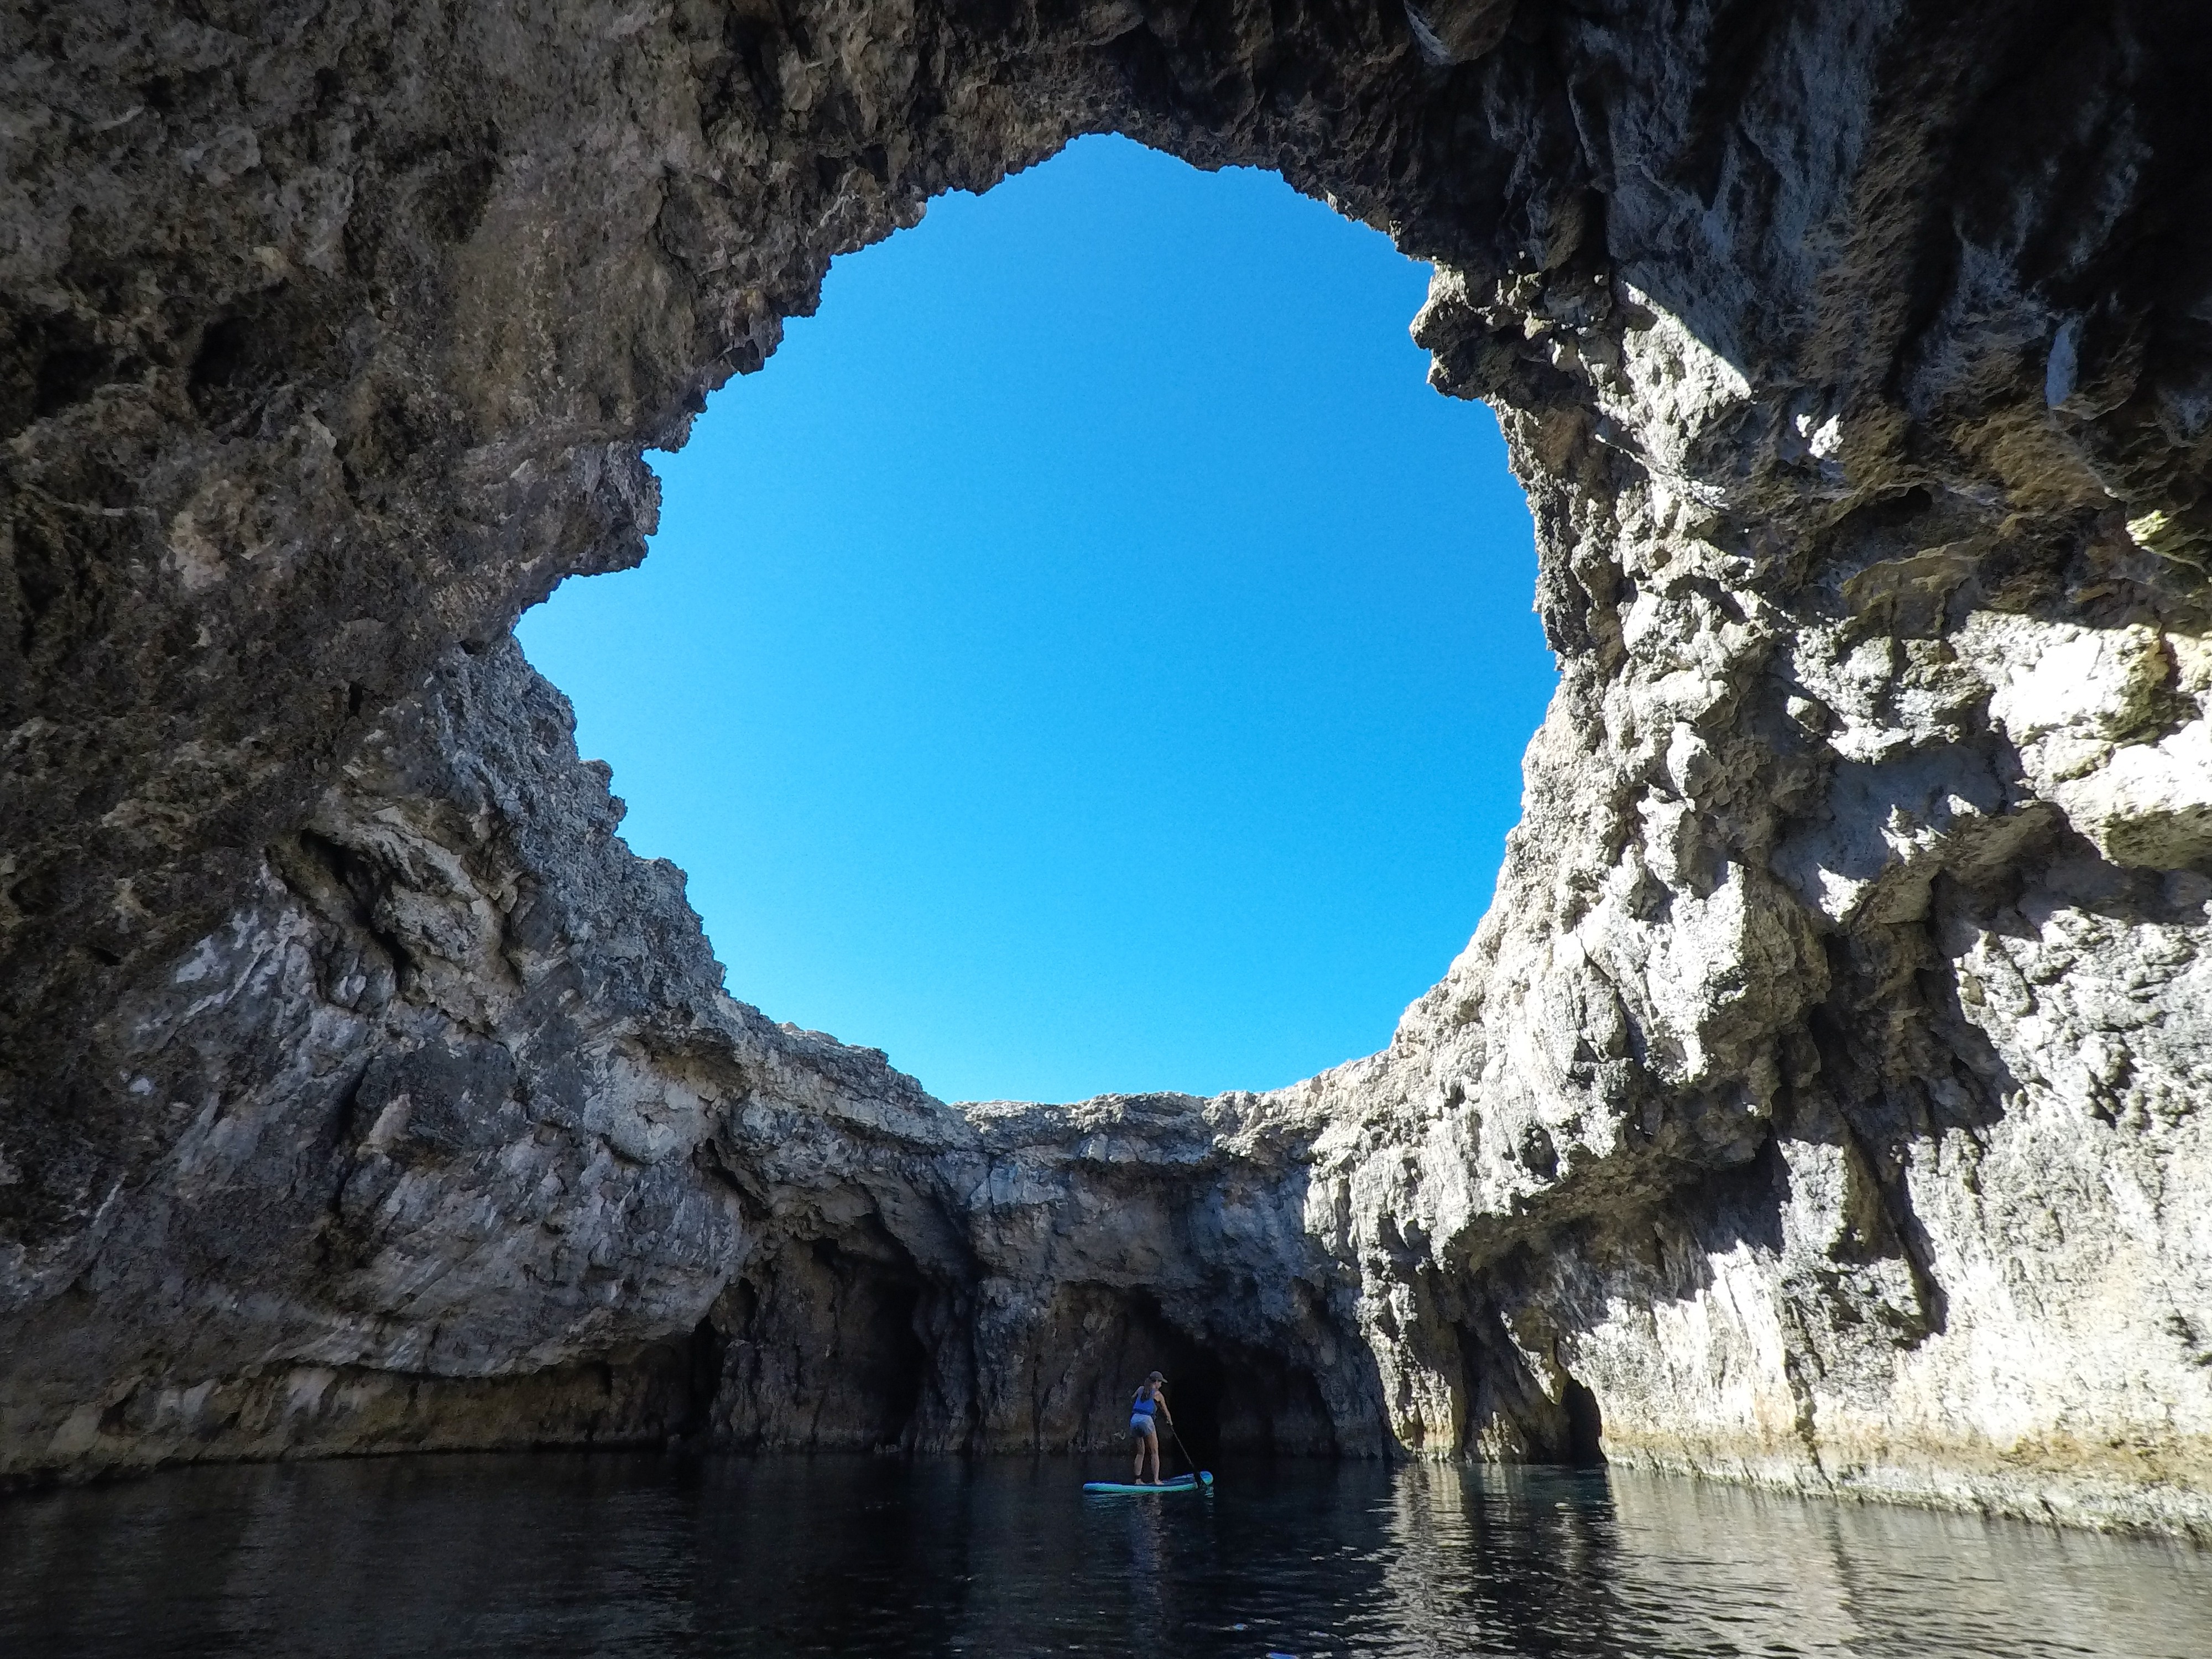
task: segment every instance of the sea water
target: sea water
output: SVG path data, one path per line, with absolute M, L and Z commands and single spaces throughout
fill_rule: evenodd
M 2212 1554 L 2175 1545 L 1886 1506 L 1824 1502 L 1616 1472 L 1289 1462 L 1224 1465 L 1211 1493 L 1086 1498 L 1081 1480 L 1121 1473 L 1109 1460 L 675 1457 L 617 1454 L 429 1456 L 176 1471 L 130 1482 L 0 1499 L 0 1656 L 1511 1656 L 1638 1659 L 1726 1655 L 2103 1656 L 2203 1659 L 2212 1655 Z

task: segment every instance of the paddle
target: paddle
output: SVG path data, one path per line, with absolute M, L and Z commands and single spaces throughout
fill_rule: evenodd
M 1180 1439 L 1180 1436 L 1170 1417 L 1169 1423 L 1170 1433 L 1179 1451 L 1189 1467 L 1194 1479 L 1201 1485 L 1212 1485 L 1212 1478 L 1210 1474 L 1200 1470 L 1195 1462 Z

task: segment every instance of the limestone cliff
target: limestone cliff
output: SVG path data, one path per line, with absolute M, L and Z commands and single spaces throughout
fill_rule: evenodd
M 2212 142 L 2194 114 L 2212 23 L 2186 4 L 1577 3 L 642 3 L 155 5 L 82 0 L 5 13 L 0 443 L 5 842 L 0 945 L 0 1474 L 81 1473 L 176 1458 L 627 1438 L 941 1449 L 1067 1445 L 1108 1433 L 1132 1357 L 1165 1354 L 1210 1436 L 1291 1449 L 1613 1460 L 2212 1536 L 2212 733 L 2205 467 L 2212 434 Z M 678 441 L 704 389 L 760 363 L 831 257 L 1087 131 L 1111 127 L 1194 160 L 1273 166 L 1439 268 L 1418 330 L 1441 389 L 1498 406 L 1539 521 L 1540 611 L 1563 668 L 1491 917 L 1383 1054 L 1275 1095 L 947 1108 L 870 1051 L 776 1025 L 726 996 L 674 870 L 628 854 L 602 770 L 576 761 L 565 709 L 506 635 L 558 578 L 635 559 L 654 510 L 641 446 Z

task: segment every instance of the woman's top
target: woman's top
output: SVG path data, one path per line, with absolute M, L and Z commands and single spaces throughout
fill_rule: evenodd
M 1132 1412 L 1133 1416 L 1152 1417 L 1157 1407 L 1157 1403 L 1151 1383 L 1140 1385 L 1133 1402 Z

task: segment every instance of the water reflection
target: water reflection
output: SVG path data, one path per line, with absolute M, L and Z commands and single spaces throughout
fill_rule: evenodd
M 1212 1497 L 1085 1498 L 1076 1489 L 1090 1470 L 1061 1460 L 920 1462 L 829 1458 L 682 1462 L 641 1455 L 428 1458 L 184 1472 L 127 1485 L 0 1502 L 0 1654 L 65 1655 L 903 1655 L 1502 1656 L 1657 1659 L 1691 1655 L 2095 1656 L 2196 1659 L 2212 1653 L 2212 1557 L 2172 1547 L 1881 1507 L 1829 1504 L 1680 1481 L 1594 1472 L 1281 1463 L 1228 1468 Z

